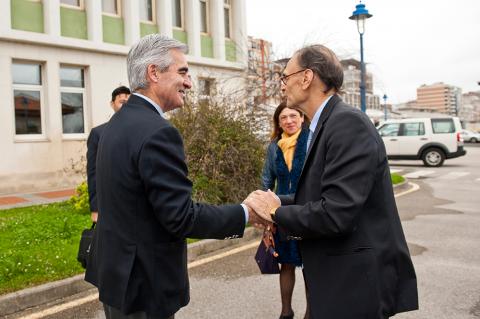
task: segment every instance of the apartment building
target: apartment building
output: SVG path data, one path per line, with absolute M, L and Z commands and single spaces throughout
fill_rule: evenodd
M 462 102 L 462 89 L 452 85 L 444 84 L 443 81 L 429 85 L 423 85 L 417 88 L 417 108 L 420 110 L 430 112 L 435 112 L 457 116 Z
M 159 33 L 175 38 L 189 45 L 188 61 L 190 65 L 194 88 L 208 95 L 213 86 L 222 86 L 225 91 L 243 86 L 245 82 L 244 73 L 247 64 L 245 0 L 4 0 L 0 13 L 0 90 L 4 105 L 0 109 L 0 144 L 4 157 L 0 164 L 0 194 L 67 187 L 73 186 L 84 178 L 82 166 L 86 150 L 85 142 L 91 128 L 108 120 L 112 113 L 109 104 L 111 90 L 120 85 L 128 85 L 126 66 L 126 56 L 132 44 L 146 34 Z
M 344 101 L 348 104 L 357 108 L 361 108 L 360 81 L 361 83 L 361 66 L 360 61 L 353 59 L 345 59 L 341 61 L 344 72 L 344 80 L 342 88 L 343 93 L 341 95 Z M 381 105 L 379 96 L 373 94 L 373 75 L 367 71 L 365 76 L 366 88 L 366 109 L 383 110 L 383 106 Z

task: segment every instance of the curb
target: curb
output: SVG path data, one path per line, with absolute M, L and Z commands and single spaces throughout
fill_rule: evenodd
M 84 280 L 84 273 L 72 277 L 57 281 L 52 282 L 0 296 L 0 317 L 13 314 L 21 311 L 67 297 L 95 288 L 94 286 Z M 192 261 L 202 255 L 210 253 L 223 248 L 244 243 L 261 236 L 261 232 L 253 227 L 249 227 L 245 230 L 242 238 L 230 240 L 218 240 L 212 239 L 202 240 L 188 245 L 188 261 Z
M 404 178 L 406 179 L 402 182 L 398 184 L 393 185 L 394 195 L 397 195 L 397 193 L 402 192 L 410 188 L 411 187 L 407 178 Z

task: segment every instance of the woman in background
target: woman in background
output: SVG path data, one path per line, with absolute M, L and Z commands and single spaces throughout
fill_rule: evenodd
M 304 120 L 304 115 L 297 110 L 287 107 L 285 102 L 282 102 L 275 111 L 273 118 L 273 131 L 271 137 L 271 142 L 267 150 L 267 156 L 262 174 L 262 182 L 264 190 L 270 189 L 279 195 L 285 195 L 295 193 L 306 155 L 309 130 L 302 127 Z M 279 255 L 278 260 L 281 265 L 280 272 L 280 287 L 282 306 L 282 311 L 279 319 L 290 319 L 294 317 L 294 313 L 291 304 L 293 291 L 295 283 L 295 267 L 302 267 L 302 262 L 297 241 L 293 240 L 288 240 L 277 231 L 274 236 L 275 245 L 275 249 Z M 307 307 L 304 319 L 309 318 L 308 297 L 307 299 Z

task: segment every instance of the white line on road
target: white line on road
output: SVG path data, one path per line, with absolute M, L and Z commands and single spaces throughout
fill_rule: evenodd
M 417 184 L 409 182 L 409 185 L 413 186 L 412 187 L 412 188 L 406 191 L 401 193 L 395 194 L 395 198 L 397 198 L 410 193 L 417 191 L 419 188 L 420 190 L 420 186 Z
M 47 316 L 52 315 L 65 310 L 96 300 L 98 300 L 98 293 L 94 293 L 85 297 L 52 307 L 42 311 L 35 313 L 19 318 L 20 319 L 39 319 Z
M 235 254 L 242 251 L 247 250 L 251 248 L 256 247 L 259 245 L 259 241 L 256 241 L 249 244 L 242 246 L 236 248 L 219 254 L 192 262 L 188 264 L 188 269 L 190 269 L 218 259 L 220 259 L 230 255 Z
M 390 173 L 397 173 L 403 171 L 403 169 L 400 169 L 390 168 Z
M 447 174 L 440 177 L 438 178 L 440 179 L 453 180 L 470 174 L 470 172 L 451 172 Z
M 409 173 L 405 175 L 404 176 L 404 177 L 412 179 L 417 179 L 423 177 L 425 177 L 434 173 L 436 172 L 432 170 L 419 170 L 421 171 L 416 171 Z

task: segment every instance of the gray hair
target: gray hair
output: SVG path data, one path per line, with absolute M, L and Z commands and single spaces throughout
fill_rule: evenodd
M 130 88 L 134 91 L 148 88 L 147 75 L 147 66 L 153 64 L 158 66 L 160 72 L 166 71 L 173 62 L 172 58 L 169 51 L 176 48 L 186 54 L 188 50 L 187 46 L 179 41 L 159 34 L 150 34 L 140 39 L 130 50 L 127 57 L 127 69 Z

